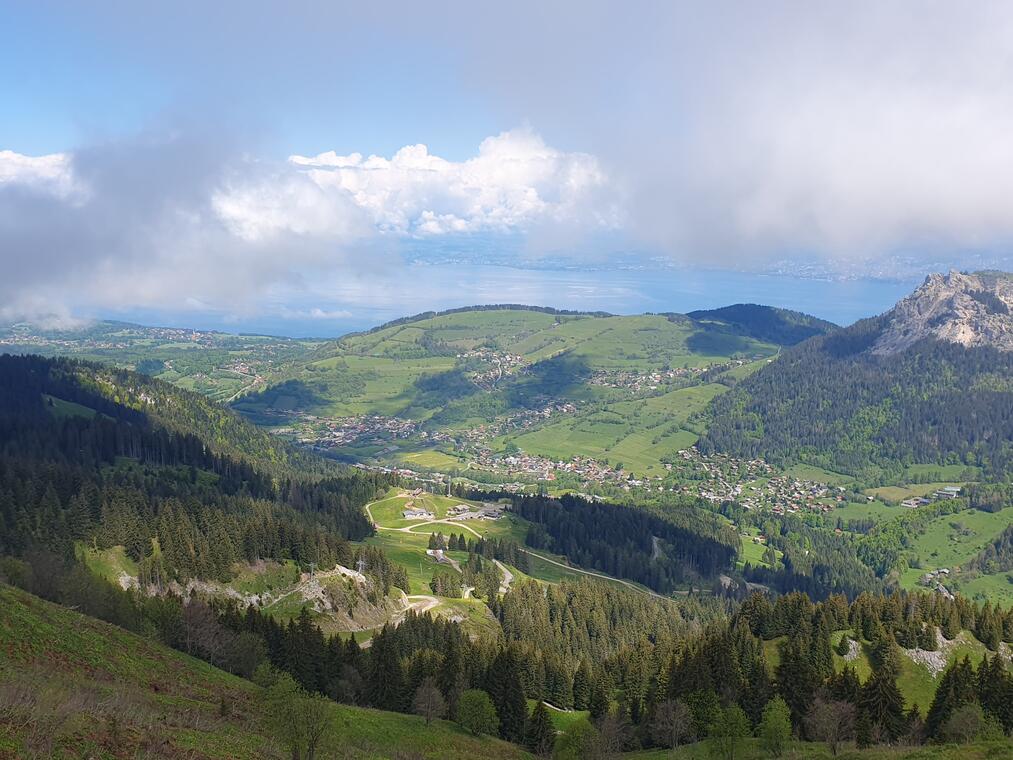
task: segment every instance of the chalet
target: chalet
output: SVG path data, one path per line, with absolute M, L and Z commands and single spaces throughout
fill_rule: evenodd
M 414 520 L 415 519 L 420 519 L 429 520 L 434 519 L 435 515 L 427 510 L 416 508 L 407 509 L 402 512 L 404 519 Z

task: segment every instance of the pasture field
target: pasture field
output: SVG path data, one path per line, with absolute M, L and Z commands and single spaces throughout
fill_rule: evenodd
M 452 427 L 486 421 L 544 397 L 593 400 L 615 396 L 600 386 L 589 386 L 586 381 L 594 371 L 655 371 L 670 368 L 704 367 L 736 357 L 771 357 L 778 347 L 737 334 L 732 328 L 718 322 L 698 323 L 688 319 L 649 315 L 616 317 L 556 314 L 520 309 L 467 311 L 404 321 L 366 333 L 349 335 L 321 347 L 310 356 L 278 367 L 265 391 L 244 396 L 235 406 L 255 419 L 266 421 L 266 412 L 302 411 L 338 417 L 374 413 L 423 421 L 450 409 L 438 419 L 439 427 Z M 492 370 L 495 376 L 504 357 L 511 357 L 508 371 L 478 388 L 470 379 L 474 374 Z M 674 411 L 663 403 L 665 414 Z
M 125 574 L 132 577 L 136 577 L 138 570 L 136 562 L 125 554 L 124 546 L 116 546 L 101 550 L 78 542 L 75 546 L 75 553 L 90 571 L 110 582 L 118 584 L 121 576 Z
M 785 473 L 798 479 L 809 480 L 825 483 L 832 486 L 846 485 L 853 482 L 854 478 L 848 475 L 838 473 L 815 466 L 801 463 L 790 466 L 786 469 Z
M 247 563 L 237 563 L 233 567 L 234 577 L 227 583 L 230 587 L 244 594 L 259 594 L 291 586 L 299 581 L 300 569 L 293 560 L 279 562 L 267 560 L 251 565 Z
M 914 464 L 907 467 L 905 471 L 905 478 L 909 480 L 915 480 L 930 479 L 934 481 L 943 481 L 951 483 L 971 482 L 977 480 L 981 474 L 981 467 L 960 464 L 946 465 L 933 464 Z
M 943 568 L 954 568 L 962 565 L 975 556 L 1013 521 L 1013 507 L 1008 507 L 998 512 L 991 513 L 970 509 L 954 514 L 941 516 L 931 521 L 924 531 L 915 538 L 910 553 L 920 559 L 922 567 L 919 571 L 910 571 L 902 576 L 902 583 L 911 588 L 918 576 L 928 570 Z
M 435 449 L 426 449 L 421 451 L 400 453 L 397 457 L 407 466 L 413 468 L 420 468 L 446 471 L 462 467 L 465 463 L 460 459 Z
M 407 572 L 411 594 L 431 594 L 430 583 L 437 565 L 426 553 L 429 534 L 419 534 L 379 530 L 377 534 L 365 540 L 367 544 L 381 548 L 390 560 L 403 567 Z
M 839 518 L 845 521 L 870 519 L 878 523 L 900 516 L 905 509 L 898 506 L 890 506 L 879 500 L 869 502 L 846 502 L 842 506 L 838 506 L 831 512 L 826 515 L 832 522 Z
M 695 443 L 698 435 L 680 426 L 693 415 L 703 410 L 712 398 L 727 390 L 726 386 L 714 383 L 677 389 L 657 396 L 608 404 L 603 408 L 577 414 L 542 426 L 534 431 L 499 437 L 492 444 L 502 449 L 511 442 L 527 453 L 565 460 L 578 456 L 593 457 L 642 475 L 662 474 L 664 462 Z
M 589 719 L 590 712 L 586 710 L 561 710 L 556 708 L 547 702 L 546 706 L 553 724 L 557 732 L 564 733 L 575 723 Z M 533 699 L 527 699 L 527 703 L 529 715 L 537 704 L 537 701 Z
M 1013 606 L 1013 573 L 1007 571 L 990 574 L 980 574 L 970 579 L 961 578 L 956 581 L 951 581 L 949 585 L 966 597 L 979 600 L 987 600 L 1004 607 Z
M 753 538 L 755 534 L 743 533 L 741 536 L 741 548 L 738 559 L 737 566 L 740 570 L 747 561 L 753 566 L 769 564 L 762 558 L 768 547 L 765 544 L 754 542 Z M 779 560 L 783 553 L 779 550 L 775 549 L 775 554 Z
M 52 415 L 61 419 L 75 417 L 94 418 L 97 412 L 93 409 L 83 405 L 46 394 L 42 394 L 43 399 Z

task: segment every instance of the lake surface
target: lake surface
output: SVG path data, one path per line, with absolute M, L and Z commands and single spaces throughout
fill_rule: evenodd
M 483 304 L 512 303 L 624 314 L 651 312 L 685 312 L 740 303 L 754 303 L 796 309 L 843 325 L 884 312 L 919 283 L 873 279 L 834 281 L 718 270 L 645 269 L 629 270 L 584 270 L 526 269 L 494 265 L 415 263 L 345 279 L 336 278 L 314 283 L 309 292 L 276 294 L 264 314 L 238 316 L 212 313 L 129 312 L 111 316 L 147 324 L 178 325 L 206 329 L 311 337 L 333 337 L 420 312 Z

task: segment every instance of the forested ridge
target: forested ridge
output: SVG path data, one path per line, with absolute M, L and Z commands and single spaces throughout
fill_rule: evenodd
M 714 515 L 696 507 L 692 500 L 672 502 L 666 508 L 634 507 L 590 501 L 579 496 L 565 495 L 557 499 L 539 496 L 518 496 L 504 492 L 491 495 L 511 499 L 513 512 L 531 523 L 525 541 L 530 547 L 564 555 L 576 565 L 640 583 L 664 595 L 686 584 L 709 583 L 718 573 L 732 569 L 740 544 L 739 535 Z
M 5 389 L 0 406 L 0 552 L 18 555 L 41 549 L 69 554 L 78 540 L 99 548 L 123 545 L 131 558 L 139 562 L 146 579 L 227 578 L 234 561 L 269 558 L 290 559 L 323 567 L 350 560 L 352 551 L 346 542 L 368 536 L 373 530 L 360 507 L 392 482 L 389 477 L 327 466 L 320 471 L 302 467 L 300 456 L 287 461 L 287 451 L 272 440 L 266 461 L 254 455 L 236 457 L 219 451 L 259 450 L 261 432 L 201 399 L 195 412 L 186 405 L 193 397 L 154 381 L 102 369 L 72 361 L 0 356 L 0 386 Z M 193 431 L 215 419 L 222 446 L 210 444 Z M 151 416 L 146 411 L 151 398 L 173 410 Z M 77 404 L 69 413 L 57 404 Z M 123 376 L 123 386 L 110 379 Z
M 295 470 L 308 475 L 338 474 L 342 470 L 332 462 L 288 446 L 229 410 L 199 395 L 138 373 L 79 360 L 0 354 L 0 385 L 5 391 L 0 408 L 8 417 L 14 414 L 26 425 L 53 415 L 55 404 L 62 400 L 85 407 L 80 413 L 91 411 L 130 425 L 120 429 L 135 437 L 156 431 L 173 436 L 176 440 L 199 439 L 200 445 L 217 455 L 256 466 L 263 474 L 278 476 Z M 40 431 L 40 439 L 51 432 Z
M 794 345 L 808 338 L 837 330 L 838 326 L 828 321 L 797 311 L 754 304 L 735 304 L 730 306 L 707 310 L 690 311 L 686 316 L 697 321 L 721 321 L 735 328 L 743 334 L 763 341 L 786 346 Z
M 877 356 L 868 351 L 884 328 L 884 317 L 864 320 L 846 329 L 811 339 L 782 353 L 778 359 L 711 402 L 709 427 L 698 444 L 702 452 L 721 451 L 743 457 L 761 456 L 776 465 L 802 461 L 839 472 L 860 475 L 897 472 L 910 463 L 964 464 L 981 466 L 991 478 L 1001 480 L 1013 471 L 1013 354 L 988 347 L 967 348 L 953 343 L 924 340 L 902 352 Z

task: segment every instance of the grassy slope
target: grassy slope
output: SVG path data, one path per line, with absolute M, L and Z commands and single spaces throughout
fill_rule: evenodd
M 494 443 L 502 447 L 511 441 L 526 452 L 566 460 L 575 455 L 589 456 L 607 461 L 612 465 L 622 464 L 626 469 L 639 474 L 662 475 L 662 460 L 676 456 L 677 452 L 696 442 L 697 435 L 682 427 L 692 415 L 703 410 L 712 398 L 727 390 L 726 386 L 714 383 L 675 390 L 649 398 L 610 404 L 603 410 L 569 417 L 543 426 L 531 433 L 504 437 Z
M 901 652 L 901 669 L 897 684 L 905 698 L 907 708 L 917 703 L 924 715 L 931 704 L 940 675 L 933 678 L 931 673 L 925 666 L 915 662 Z M 968 632 L 964 631 L 952 642 L 945 644 L 949 663 L 961 659 L 967 655 L 976 666 L 986 654 L 987 649 Z M 854 667 L 860 679 L 865 680 L 871 675 L 871 667 L 868 642 L 863 642 L 857 658 L 849 663 L 835 653 L 833 655 L 835 666 L 839 671 L 848 663 Z M 773 672 L 779 661 L 779 646 L 781 638 L 763 642 L 765 655 Z M 831 641 L 834 646 L 846 632 L 840 631 L 832 634 Z
M 256 686 L 156 643 L 5 586 L 0 586 L 0 699 L 4 708 L 14 704 L 13 719 L 0 719 L 0 759 L 39 756 L 107 758 L 118 757 L 263 758 L 286 756 L 265 732 L 265 721 Z M 440 721 L 427 729 L 420 718 L 334 704 L 332 711 L 332 732 L 320 756 L 340 758 L 390 758 L 399 750 L 413 749 L 428 758 L 508 758 L 525 756 L 517 747 L 492 739 L 471 737 L 454 724 Z M 219 714 L 223 697 L 232 707 L 232 716 L 223 719 Z M 25 722 L 17 719 L 25 705 L 31 705 L 32 720 Z
M 1012 750 L 1007 742 L 984 743 L 969 745 L 953 745 L 910 747 L 879 747 L 858 751 L 852 746 L 841 748 L 835 759 L 827 747 L 821 744 L 795 742 L 782 757 L 786 760 L 874 760 L 1004 760 L 1010 757 Z M 712 760 L 715 756 L 706 742 L 682 747 L 677 750 L 653 750 L 631 753 L 623 756 L 632 760 Z M 743 744 L 743 751 L 735 756 L 737 760 L 767 760 L 772 756 L 760 747 L 758 740 L 750 739 Z
M 901 585 L 906 588 L 915 588 L 921 575 L 930 570 L 961 567 L 975 556 L 1013 521 L 1013 506 L 993 513 L 970 509 L 954 514 L 937 517 L 913 540 L 909 555 L 919 559 L 922 567 L 908 569 L 900 578 Z M 976 592 L 1007 591 L 1004 587 L 1010 585 L 1005 580 L 1006 573 L 995 576 L 985 576 L 970 584 L 970 589 L 959 586 L 961 593 L 970 594 Z
M 422 375 L 451 370 L 456 364 L 455 354 L 439 355 L 429 347 L 435 342 L 447 346 L 450 352 L 461 353 L 481 347 L 520 356 L 530 364 L 564 353 L 590 368 L 640 370 L 707 365 L 736 353 L 770 356 L 777 352 L 774 346 L 719 330 L 654 316 L 610 317 L 564 317 L 524 310 L 466 311 L 396 325 L 369 333 L 348 336 L 321 349 L 309 361 L 292 365 L 272 380 L 294 380 L 293 391 L 245 397 L 240 408 L 254 414 L 266 407 L 296 407 L 336 416 L 374 412 L 426 419 L 435 409 L 422 403 L 414 384 Z

